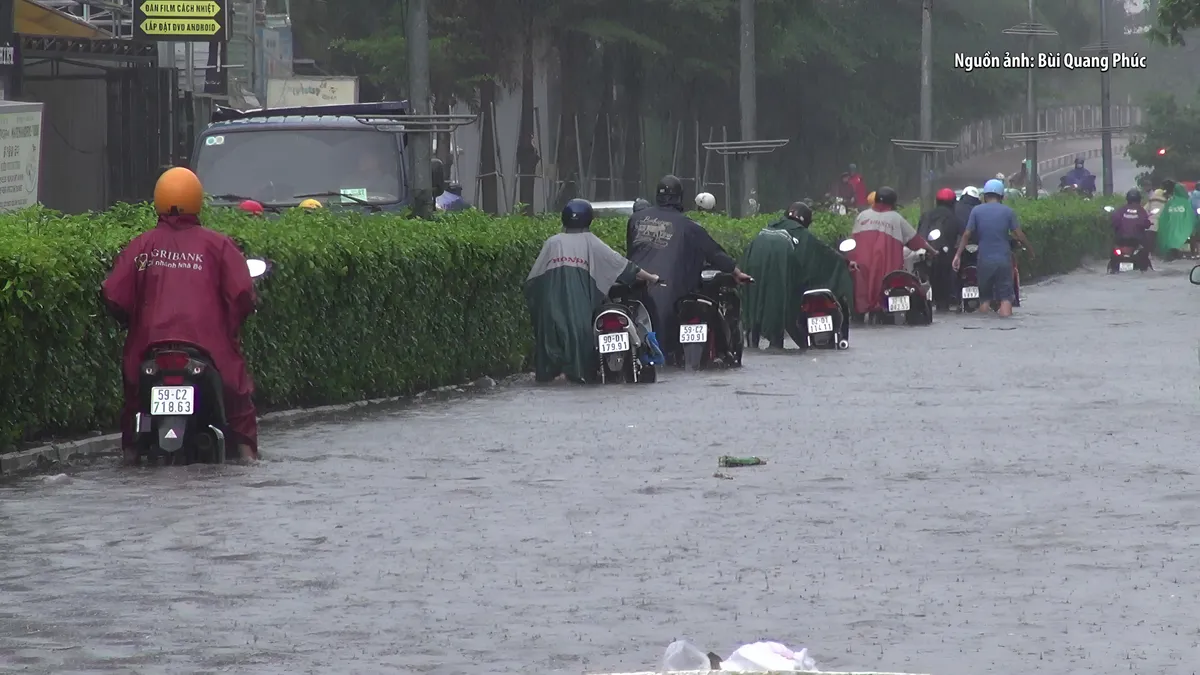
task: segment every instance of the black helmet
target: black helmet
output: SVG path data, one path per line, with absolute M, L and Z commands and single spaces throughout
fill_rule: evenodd
M 593 207 L 587 200 L 581 199 L 571 199 L 564 207 L 561 218 L 564 229 L 571 230 L 585 230 L 589 229 L 594 217 Z
M 633 208 L 633 212 L 635 213 L 650 207 L 651 205 L 648 201 L 643 198 L 639 198 L 634 201 Z
M 683 187 L 681 181 L 675 175 L 666 175 L 659 181 L 656 191 L 656 201 L 659 206 L 674 206 L 682 209 L 683 199 Z
M 1141 192 L 1136 189 L 1131 189 L 1125 195 L 1127 202 L 1132 203 L 1140 203 L 1142 198 Z
M 896 192 L 893 188 L 886 186 L 879 188 L 875 194 L 875 202 L 884 204 L 895 207 L 898 201 L 898 196 Z
M 799 201 L 792 204 L 787 211 L 787 218 L 796 222 L 807 228 L 811 225 L 813 219 L 813 215 L 810 207 L 803 201 Z
M 461 184 L 456 182 L 449 182 L 446 187 L 446 191 L 452 194 L 457 196 L 461 196 L 463 188 Z

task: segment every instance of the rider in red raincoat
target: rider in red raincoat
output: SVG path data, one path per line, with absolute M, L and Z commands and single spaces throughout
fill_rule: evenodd
M 257 459 L 257 429 L 255 408 L 252 401 L 253 385 L 240 349 L 239 331 L 246 318 L 254 311 L 257 298 L 244 256 L 230 237 L 203 227 L 198 218 L 203 202 L 203 189 L 197 176 L 186 168 L 175 167 L 162 174 L 155 188 L 155 206 L 159 215 L 156 227 L 135 237 L 119 255 L 101 290 L 107 307 L 129 330 L 122 357 L 125 404 L 121 419 L 122 441 L 127 461 L 136 461 L 134 419 L 138 406 L 138 370 L 149 347 L 163 343 L 189 343 L 207 352 L 222 379 L 228 427 L 243 460 Z
M 895 208 L 899 197 L 893 188 L 881 187 L 875 193 L 875 200 L 871 208 L 858 214 L 853 229 L 853 237 L 857 246 L 846 257 L 858 267 L 853 273 L 856 315 L 882 311 L 882 286 L 884 277 L 893 271 L 905 269 L 904 250 L 905 246 L 915 251 L 925 249 L 930 256 L 936 255 L 937 251 L 926 242 Z

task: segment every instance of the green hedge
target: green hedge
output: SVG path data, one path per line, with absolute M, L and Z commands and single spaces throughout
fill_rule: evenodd
M 522 368 L 531 337 L 520 287 L 545 238 L 558 230 L 557 218 L 491 217 L 471 210 L 428 223 L 381 215 L 291 213 L 278 220 L 254 219 L 229 208 L 207 212 L 204 222 L 235 237 L 248 254 L 274 260 L 276 271 L 262 286 L 260 311 L 248 324 L 245 345 L 262 409 L 334 403 L 414 392 L 487 374 L 504 375 Z M 120 403 L 119 358 L 122 335 L 100 306 L 98 288 L 119 249 L 139 232 L 153 225 L 153 213 L 145 207 L 121 205 L 105 213 L 69 216 L 37 208 L 0 217 L 0 447 L 41 437 L 113 428 Z M 1099 201 L 1053 200 L 1015 204 L 1040 257 L 1021 268 L 1034 276 L 1074 269 L 1083 255 L 1103 253 L 1109 241 L 1109 227 Z M 773 216 L 741 220 L 701 215 L 701 220 L 734 257 Z M 819 214 L 813 230 L 832 243 L 849 234 L 851 218 Z M 624 247 L 624 221 L 608 220 L 596 224 L 597 233 L 621 251 Z

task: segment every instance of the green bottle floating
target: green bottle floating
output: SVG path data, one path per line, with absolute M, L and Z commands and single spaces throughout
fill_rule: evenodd
M 766 461 L 758 457 L 744 457 L 722 456 L 719 459 L 719 467 L 727 468 L 738 467 L 756 466 L 765 465 Z

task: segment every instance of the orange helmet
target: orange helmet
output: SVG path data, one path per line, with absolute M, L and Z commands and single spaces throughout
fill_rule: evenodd
M 184 167 L 173 167 L 164 172 L 157 181 L 154 192 L 155 210 L 161 215 L 198 215 L 203 205 L 203 190 L 201 182 L 193 172 Z

